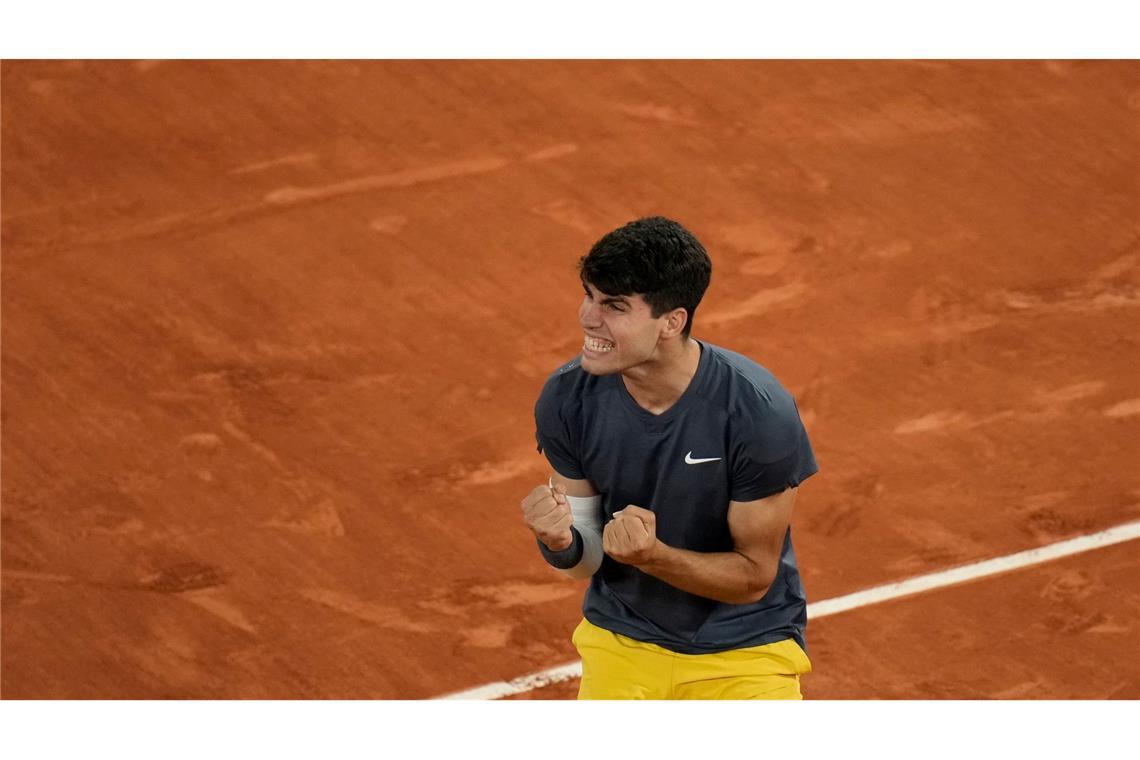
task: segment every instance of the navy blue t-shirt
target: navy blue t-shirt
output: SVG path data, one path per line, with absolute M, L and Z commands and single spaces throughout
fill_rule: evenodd
M 619 375 L 594 376 L 581 369 L 579 356 L 554 372 L 546 382 L 535 407 L 537 442 L 554 469 L 568 479 L 587 479 L 602 496 L 605 523 L 630 503 L 655 512 L 658 539 L 673 547 L 702 552 L 728 552 L 734 548 L 727 521 L 729 501 L 755 501 L 794 487 L 819 470 L 793 398 L 764 367 L 737 353 L 698 340 L 701 350 L 698 368 L 687 389 L 673 406 L 658 416 L 638 406 Z M 583 603 L 583 616 L 599 627 L 680 653 L 699 654 L 761 645 L 790 638 L 805 648 L 806 601 L 788 529 L 777 575 L 766 595 L 754 604 L 734 605 L 691 594 L 607 556 L 593 577 Z M 565 552 L 551 552 L 540 544 L 543 555 L 553 566 L 575 565 L 582 546 L 578 540 Z

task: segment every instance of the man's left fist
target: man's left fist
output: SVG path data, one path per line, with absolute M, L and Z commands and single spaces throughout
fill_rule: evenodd
M 655 514 L 651 511 L 634 505 L 630 505 L 616 513 L 613 520 L 606 524 L 603 530 L 603 551 L 614 559 L 625 564 L 636 566 L 648 563 L 657 549 Z

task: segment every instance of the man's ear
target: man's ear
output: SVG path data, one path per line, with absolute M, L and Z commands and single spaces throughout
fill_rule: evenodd
M 686 309 L 678 307 L 667 314 L 666 328 L 669 338 L 681 333 L 688 321 L 688 314 Z

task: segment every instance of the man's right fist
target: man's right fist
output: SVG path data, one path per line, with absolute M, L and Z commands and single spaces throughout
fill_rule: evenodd
M 535 534 L 538 539 L 552 551 L 561 551 L 570 547 L 574 541 L 570 528 L 573 521 L 570 507 L 566 499 L 565 491 L 559 486 L 542 485 L 535 488 L 521 503 L 524 519 L 527 525 Z

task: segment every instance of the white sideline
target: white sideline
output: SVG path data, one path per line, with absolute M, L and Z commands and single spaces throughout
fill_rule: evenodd
M 1008 555 L 919 576 L 902 581 L 872 588 L 807 605 L 807 613 L 809 620 L 823 617 L 889 600 L 1012 570 L 1095 549 L 1140 538 L 1140 521 L 1124 524 L 1096 533 Z M 508 681 L 495 682 L 471 689 L 440 696 L 435 699 L 464 700 L 492 700 L 525 692 L 581 676 L 581 661 L 576 661 Z

